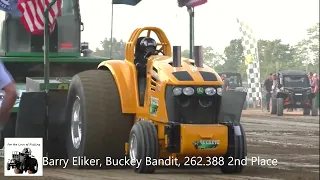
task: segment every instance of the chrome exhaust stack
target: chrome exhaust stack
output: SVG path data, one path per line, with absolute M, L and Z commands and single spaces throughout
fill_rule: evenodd
M 203 68 L 203 60 L 204 62 L 203 58 L 204 54 L 203 51 L 203 47 L 201 46 L 194 46 L 194 54 L 195 66 L 198 67 Z
M 181 46 L 173 46 L 173 61 L 172 66 L 175 67 L 181 67 Z

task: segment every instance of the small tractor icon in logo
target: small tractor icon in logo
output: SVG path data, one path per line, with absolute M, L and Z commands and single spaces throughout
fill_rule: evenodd
M 38 169 L 38 162 L 35 157 L 31 155 L 31 149 L 29 148 L 25 148 L 20 152 L 16 151 L 12 152 L 12 159 L 9 159 L 7 163 L 7 170 L 14 169 L 15 174 L 21 174 L 24 172 L 28 172 L 29 174 L 33 174 L 37 173 Z

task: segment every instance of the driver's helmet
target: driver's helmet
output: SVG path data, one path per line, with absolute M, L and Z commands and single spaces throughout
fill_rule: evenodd
M 31 149 L 29 148 L 24 148 L 22 151 L 23 154 L 31 155 Z
M 157 44 L 155 40 L 149 37 L 146 37 L 142 39 L 140 43 L 140 49 L 141 51 L 149 54 L 152 55 L 154 54 L 156 50 Z

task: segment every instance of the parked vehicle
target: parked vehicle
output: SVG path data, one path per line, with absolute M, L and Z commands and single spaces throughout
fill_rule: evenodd
M 310 111 L 312 116 L 318 116 L 318 110 L 316 107 L 316 101 L 315 94 L 312 90 L 312 88 L 308 77 L 308 73 L 303 71 L 291 70 L 286 70 L 278 72 L 277 80 L 277 87 L 273 87 L 274 91 L 271 98 L 270 103 L 270 110 L 271 114 L 276 114 L 282 117 L 284 109 L 303 108 L 303 115 L 310 115 Z

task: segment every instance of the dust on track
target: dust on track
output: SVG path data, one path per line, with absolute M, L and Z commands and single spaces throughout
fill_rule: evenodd
M 272 116 L 264 112 L 255 112 L 245 111 L 242 119 L 242 123 L 246 132 L 248 144 L 248 159 L 254 157 L 262 159 L 277 159 L 279 165 L 275 166 L 265 166 L 254 164 L 253 166 L 250 161 L 241 175 L 227 175 L 221 174 L 219 168 L 197 168 L 193 169 L 187 168 L 158 168 L 155 174 L 136 174 L 130 168 L 124 169 L 84 170 L 53 168 L 45 168 L 44 173 L 44 177 L 33 178 L 20 177 L 3 177 L 3 168 L 0 166 L 0 179 L 9 180 L 24 180 L 31 179 L 36 180 L 40 179 L 49 180 L 85 180 L 89 179 L 96 180 L 118 180 L 122 179 L 139 180 L 183 180 L 187 179 L 192 180 L 204 179 L 205 180 L 213 179 L 220 180 L 270 180 L 274 179 L 297 180 L 319 180 L 319 117 L 303 116 L 290 113 L 282 117 Z

